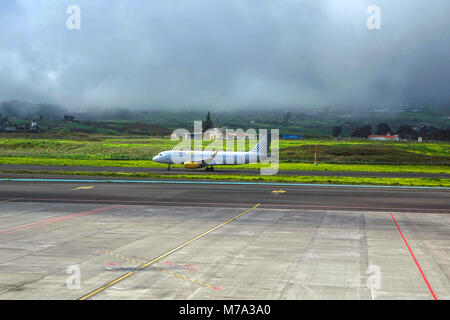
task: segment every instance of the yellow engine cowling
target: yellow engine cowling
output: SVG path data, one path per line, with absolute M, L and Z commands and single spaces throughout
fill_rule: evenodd
M 185 162 L 184 163 L 184 167 L 187 169 L 196 169 L 201 167 L 201 165 L 195 162 L 189 161 Z

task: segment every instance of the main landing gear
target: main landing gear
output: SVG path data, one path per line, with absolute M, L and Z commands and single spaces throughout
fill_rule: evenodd
M 169 163 L 167 170 L 170 171 L 171 170 L 170 165 Z
M 206 171 L 210 172 L 208 171 L 214 171 L 214 167 L 210 166 L 212 167 L 206 167 L 205 170 Z

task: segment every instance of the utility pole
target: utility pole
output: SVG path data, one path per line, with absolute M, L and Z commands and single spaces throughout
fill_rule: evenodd
M 318 165 L 317 160 L 317 145 L 315 145 L 314 161 L 314 165 L 317 166 Z

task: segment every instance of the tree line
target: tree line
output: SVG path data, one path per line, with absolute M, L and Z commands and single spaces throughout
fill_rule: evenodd
M 354 128 L 350 136 L 357 138 L 366 138 L 370 135 L 374 134 L 379 135 L 394 134 L 398 134 L 400 138 L 404 139 L 413 140 L 417 139 L 420 137 L 427 140 L 450 140 L 450 129 L 440 129 L 433 126 L 421 126 L 418 130 L 414 129 L 411 125 L 400 125 L 396 131 L 392 130 L 390 126 L 387 123 L 383 122 L 378 124 L 373 133 L 372 126 L 369 124 L 362 126 Z M 342 126 L 335 126 L 332 130 L 332 136 L 336 138 L 343 132 Z

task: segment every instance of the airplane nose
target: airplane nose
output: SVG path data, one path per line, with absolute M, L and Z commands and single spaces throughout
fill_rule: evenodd
M 155 156 L 151 159 L 154 161 L 156 161 L 157 157 L 158 156 Z

